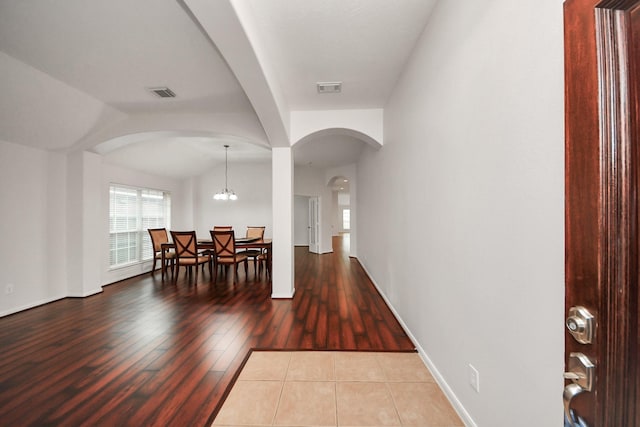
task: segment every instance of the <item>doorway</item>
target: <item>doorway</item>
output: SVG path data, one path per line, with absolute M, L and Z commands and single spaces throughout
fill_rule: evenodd
M 319 254 L 320 252 L 320 197 L 309 197 L 308 206 L 308 228 L 309 252 Z
M 304 246 L 308 248 L 309 252 L 314 253 L 320 253 L 320 237 L 321 225 L 320 202 L 320 197 L 312 196 L 294 195 L 294 246 Z
M 333 242 L 336 243 L 336 237 L 340 237 L 339 241 L 342 250 L 346 250 L 352 257 L 351 248 L 351 242 L 352 232 L 355 228 L 355 217 L 354 213 L 355 207 L 352 203 L 352 190 L 354 187 L 354 179 L 350 178 L 345 175 L 335 175 L 328 181 L 328 187 L 331 192 L 331 226 Z

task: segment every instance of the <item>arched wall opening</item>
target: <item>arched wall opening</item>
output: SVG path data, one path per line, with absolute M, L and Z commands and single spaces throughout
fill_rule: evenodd
M 111 184 L 119 184 L 131 187 L 167 191 L 171 196 L 170 229 L 179 231 L 194 230 L 199 238 L 206 238 L 214 225 L 232 225 L 238 235 L 244 235 L 248 226 L 266 226 L 265 237 L 273 237 L 272 176 L 272 152 L 270 148 L 244 137 L 205 131 L 152 131 L 124 135 L 104 141 L 85 154 L 95 160 L 90 167 L 85 168 L 92 176 L 91 180 L 96 182 L 95 199 L 86 202 L 98 208 L 90 210 L 94 213 L 91 222 L 98 224 L 94 240 L 100 242 L 102 284 L 106 284 L 150 270 L 151 264 L 146 261 L 128 268 L 112 269 L 108 263 L 108 244 L 105 237 L 110 235 L 109 216 L 109 188 Z M 214 201 L 213 196 L 227 185 L 228 178 L 228 187 L 238 194 L 238 201 Z M 225 143 L 230 146 L 228 153 L 228 177 L 225 173 Z
M 295 168 L 294 179 L 294 195 L 297 208 L 294 212 L 298 225 L 295 229 L 300 233 L 305 229 L 300 225 L 309 212 L 299 212 L 305 206 L 299 198 L 304 197 L 319 197 L 320 228 L 319 232 L 320 248 L 319 253 L 333 252 L 332 238 L 336 235 L 349 235 L 349 255 L 357 258 L 357 186 L 356 165 L 363 150 L 378 150 L 382 145 L 372 137 L 352 129 L 333 128 L 311 133 L 293 144 L 293 152 Z M 344 228 L 344 221 L 338 217 L 348 215 L 348 234 Z M 305 237 L 298 234 L 293 236 L 296 242 L 306 241 Z M 344 188 L 348 183 L 348 191 L 340 190 L 339 183 Z
M 354 129 L 344 128 L 339 128 L 328 128 L 312 132 L 292 143 L 292 147 L 300 146 L 314 141 L 331 139 L 333 137 L 350 137 L 354 139 L 365 143 L 375 150 L 381 148 L 383 144 L 379 141 L 366 133 Z

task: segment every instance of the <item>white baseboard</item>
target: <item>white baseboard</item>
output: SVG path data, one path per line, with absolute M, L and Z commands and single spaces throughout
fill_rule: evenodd
M 416 347 L 421 358 L 436 381 L 461 419 L 467 427 L 477 427 L 477 425 L 466 410 L 429 357 L 425 351 L 420 345 L 415 337 L 402 318 L 388 299 L 380 287 L 372 277 L 370 273 L 365 266 L 358 259 L 358 262 L 374 285 L 393 314 Z

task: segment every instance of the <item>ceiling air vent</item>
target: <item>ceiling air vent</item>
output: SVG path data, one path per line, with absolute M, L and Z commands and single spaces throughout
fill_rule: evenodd
M 166 87 L 157 87 L 153 88 L 148 88 L 148 90 L 157 96 L 163 98 L 172 98 L 176 97 L 175 93 L 170 89 Z
M 326 93 L 339 93 L 341 92 L 342 82 L 318 82 L 317 85 L 317 92 L 321 94 Z

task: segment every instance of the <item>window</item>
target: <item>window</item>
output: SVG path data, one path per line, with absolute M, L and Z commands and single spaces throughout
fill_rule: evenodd
M 343 231 L 344 230 L 349 230 L 350 228 L 350 209 L 343 209 L 342 214 Z
M 153 259 L 153 250 L 147 228 L 170 228 L 170 193 L 157 190 L 110 185 L 110 209 L 109 213 L 110 233 L 109 239 L 110 243 L 110 267 L 118 267 Z

